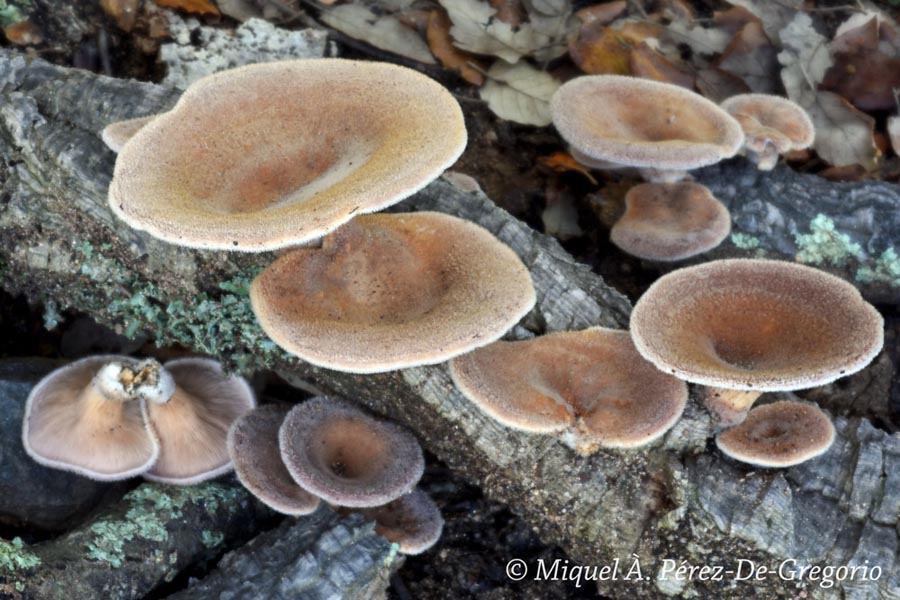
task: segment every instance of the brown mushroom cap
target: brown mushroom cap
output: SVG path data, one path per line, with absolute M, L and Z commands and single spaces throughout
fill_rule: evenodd
M 648 183 L 638 185 L 630 189 L 625 197 L 626 207 L 625 213 L 611 229 L 610 238 L 614 244 L 629 254 L 643 259 L 661 261 L 676 261 L 703 253 L 719 245 L 730 234 L 731 218 L 728 209 L 712 195 L 707 187 L 694 183 L 683 183 L 669 184 Z
M 293 408 L 288 414 L 279 430 L 279 440 L 283 461 L 294 480 L 307 491 L 335 505 L 351 507 L 369 507 L 383 505 L 410 491 L 423 474 L 424 460 L 421 448 L 414 436 L 393 423 L 374 419 L 348 403 L 325 397 L 316 397 Z
M 570 430 L 574 433 L 577 448 L 591 452 L 596 446 L 625 448 L 643 445 L 659 437 L 676 422 L 682 413 L 688 397 L 687 386 L 676 378 L 661 372 L 639 355 L 627 331 L 596 327 L 581 331 L 549 334 L 532 340 L 515 342 L 498 342 L 452 360 L 449 369 L 454 382 L 463 394 L 489 415 L 504 424 L 526 431 L 548 433 Z
M 250 65 L 205 77 L 189 87 L 174 108 L 143 127 L 119 153 L 109 193 L 111 209 L 131 226 L 175 244 L 198 248 L 261 251 L 293 245 L 323 236 L 357 214 L 378 211 L 418 191 L 456 161 L 467 141 L 461 108 L 444 87 L 413 70 L 391 64 L 337 59 L 308 59 Z
M 236 419 L 254 408 L 256 400 L 248 383 L 241 377 L 226 375 L 217 361 L 198 358 L 185 358 L 167 362 L 164 366 L 175 381 L 175 390 L 168 399 L 161 402 L 151 401 L 146 403 L 148 421 L 159 437 L 161 450 L 159 460 L 144 476 L 153 481 L 182 485 L 200 482 L 230 471 L 232 466 L 227 447 L 227 435 L 230 427 Z
M 108 389 L 114 382 L 104 377 L 110 373 L 104 368 L 111 363 L 133 366 L 139 362 L 129 357 L 104 355 L 81 359 L 49 374 L 34 387 L 27 400 L 23 428 L 23 445 L 28 454 L 42 465 L 74 472 L 96 480 L 109 481 L 123 479 L 146 472 L 157 459 L 160 451 L 156 436 L 147 425 L 138 396 L 113 393 Z
M 267 405 L 259 407 L 235 420 L 228 434 L 228 449 L 237 477 L 246 488 L 264 503 L 280 513 L 294 516 L 312 514 L 320 504 L 319 498 L 306 491 L 295 482 L 282 461 L 278 438 L 279 429 L 290 407 L 277 405 Z
M 551 98 L 551 112 L 554 124 L 564 139 L 581 153 L 592 159 L 613 162 L 621 165 L 669 170 L 687 170 L 709 165 L 736 154 L 743 142 L 743 133 L 739 124 L 716 104 L 680 86 L 626 76 L 610 75 L 581 76 L 562 85 Z
M 741 424 L 719 434 L 716 439 L 717 446 L 725 454 L 742 462 L 765 467 L 786 467 L 798 464 L 825 453 L 834 442 L 835 431 L 829 416 L 815 405 L 791 401 L 781 401 L 753 408 Z
M 783 97 L 765 94 L 742 94 L 727 98 L 720 106 L 739 121 L 745 133 L 747 148 L 755 152 L 762 152 L 767 143 L 775 146 L 779 154 L 794 150 L 803 149 L 812 145 L 815 137 L 814 125 L 805 110 L 793 101 Z
M 118 153 L 127 141 L 128 141 L 141 129 L 148 123 L 159 115 L 148 115 L 150 116 L 140 117 L 112 123 L 105 127 L 101 133 L 101 137 L 105 144 L 113 151 Z
M 860 370 L 871 361 L 883 346 L 883 319 L 876 309 L 864 300 L 855 287 L 835 276 L 803 265 L 762 259 L 731 259 L 715 261 L 674 271 L 658 279 L 636 303 L 631 316 L 631 329 L 637 349 L 660 369 L 690 382 L 730 389 L 764 391 L 792 390 L 818 386 Z
M 497 339 L 531 309 L 536 299 L 529 272 L 514 252 L 484 229 L 469 222 L 436 212 L 360 216 L 325 239 L 320 249 L 302 249 L 278 258 L 253 281 L 250 290 L 251 305 L 263 330 L 282 348 L 313 364 L 348 372 L 371 373 L 440 362 Z
M 363 515 L 376 521 L 376 533 L 399 545 L 400 552 L 409 555 L 421 554 L 432 547 L 439 539 L 443 529 L 444 521 L 438 507 L 426 493 L 418 489 L 414 490 L 382 506 L 359 510 Z

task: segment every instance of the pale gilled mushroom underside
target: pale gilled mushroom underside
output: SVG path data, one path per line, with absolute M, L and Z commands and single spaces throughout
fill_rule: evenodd
M 373 373 L 426 364 L 434 364 L 496 340 L 530 310 L 536 300 L 530 274 L 514 252 L 481 227 L 442 213 L 420 212 L 360 216 L 324 240 L 322 248 L 298 250 L 277 259 L 254 280 L 249 291 L 253 309 L 263 330 L 282 348 L 313 364 L 347 372 Z
M 250 251 L 263 251 L 294 245 L 323 236 L 358 214 L 378 211 L 418 191 L 457 160 L 467 141 L 461 109 L 448 91 L 434 81 L 410 69 L 388 64 L 337 59 L 310 59 L 252 65 L 212 75 L 192 84 L 172 110 L 153 119 L 124 144 L 119 154 L 109 195 L 111 209 L 131 226 L 172 243 L 197 248 Z

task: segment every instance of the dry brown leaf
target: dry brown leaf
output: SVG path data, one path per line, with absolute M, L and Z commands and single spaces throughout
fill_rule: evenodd
M 683 21 L 672 21 L 666 28 L 667 36 L 670 41 L 676 44 L 686 44 L 696 53 L 703 55 L 710 55 L 722 52 L 727 46 L 732 36 L 725 30 L 714 27 L 708 28 L 698 25 L 692 25 Z
M 427 64 L 435 64 L 436 62 L 426 43 L 416 32 L 399 21 L 394 15 L 376 15 L 365 6 L 353 4 L 344 4 L 321 10 L 320 18 L 323 22 L 348 36 L 365 42 L 377 48 Z
M 549 104 L 550 99 L 559 86 L 559 82 L 547 73 L 536 69 L 525 62 L 510 64 L 498 59 L 487 73 L 488 80 L 479 91 L 480 97 L 488 103 L 488 107 L 498 116 L 507 120 L 530 125 L 545 126 L 551 123 Z
M 31 46 L 39 44 L 43 42 L 43 36 L 41 30 L 33 23 L 28 19 L 26 19 L 2 29 L 7 40 L 14 44 L 21 46 Z
M 138 14 L 139 0 L 100 0 L 100 5 L 104 12 L 114 20 L 119 28 L 126 32 L 130 32 L 134 25 Z
M 593 23 L 581 28 L 577 36 L 569 42 L 569 54 L 575 64 L 584 72 L 590 74 L 630 74 L 630 55 L 633 47 L 619 32 L 609 27 L 600 27 Z
M 859 26 L 847 28 L 845 26 L 852 21 L 845 22 L 841 27 L 830 45 L 832 52 L 839 53 L 850 53 L 862 50 L 877 50 L 879 42 L 879 28 L 878 19 L 873 16 Z
M 461 51 L 453 45 L 450 33 L 451 21 L 442 8 L 438 8 L 432 11 L 428 22 L 427 35 L 428 44 L 433 54 L 444 67 L 458 72 L 463 79 L 475 85 L 480 86 L 484 83 L 485 78 L 481 70 L 473 67 L 470 63 L 479 64 L 477 59 L 471 54 Z
M 726 11 L 715 11 L 713 17 L 713 23 L 722 29 L 732 34 L 736 34 L 750 22 L 756 22 L 762 24 L 762 21 L 755 15 L 744 7 L 738 6 L 734 6 Z
M 696 76 L 696 87 L 703 96 L 717 103 L 719 103 L 734 95 L 742 94 L 750 92 L 749 88 L 743 80 L 729 73 L 716 68 L 706 68 L 700 70 Z
M 583 25 L 596 22 L 600 25 L 605 25 L 610 23 L 622 14 L 627 9 L 627 2 L 624 0 L 601 3 L 578 10 L 574 15 L 579 19 Z
M 727 0 L 730 4 L 744 8 L 760 19 L 767 36 L 777 45 L 786 41 L 781 37 L 781 33 L 798 14 L 806 14 L 801 12 L 804 7 L 804 0 Z
M 892 147 L 895 154 L 900 155 L 900 116 L 893 116 L 888 118 L 887 125 L 887 132 Z
M 777 57 L 777 51 L 766 35 L 759 21 L 754 20 L 749 22 L 736 34 L 723 53 L 715 62 L 715 66 L 722 70 L 741 78 L 753 92 L 771 94 L 776 92 L 778 88 L 779 64 Z
M 189 13 L 203 15 L 207 14 L 214 15 L 220 15 L 219 11 L 215 5 L 209 0 L 154 0 L 157 5 L 164 8 L 170 8 L 180 10 Z
M 518 27 L 526 18 L 525 8 L 520 0 L 488 0 L 490 5 L 495 11 L 495 18 L 514 27 Z
M 696 18 L 696 13 L 691 3 L 686 0 L 657 0 L 655 9 L 661 12 L 663 17 L 668 20 L 678 20 L 689 24 L 694 22 Z
M 893 90 L 900 87 L 900 58 L 889 57 L 877 50 L 861 50 L 853 53 L 841 53 L 835 55 L 835 63 L 827 72 L 821 86 L 824 89 L 834 92 L 847 99 L 858 108 L 865 110 L 880 110 L 889 109 L 894 106 Z
M 692 90 L 694 86 L 694 75 L 685 68 L 677 66 L 653 50 L 645 42 L 632 49 L 629 62 L 631 73 L 636 76 L 674 84 Z
M 537 161 L 539 165 L 549 169 L 555 173 L 579 172 L 595 185 L 599 185 L 597 181 L 591 174 L 589 169 L 575 160 L 572 156 L 565 152 L 559 151 L 547 156 L 538 157 Z

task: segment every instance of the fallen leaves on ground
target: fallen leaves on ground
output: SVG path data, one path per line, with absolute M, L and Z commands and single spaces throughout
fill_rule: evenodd
M 209 0 L 154 0 L 157 5 L 164 8 L 170 8 L 180 10 L 188 13 L 202 15 L 218 15 L 219 11 L 215 5 Z
M 524 62 L 513 64 L 500 60 L 495 63 L 487 73 L 488 80 L 479 91 L 480 97 L 487 102 L 489 108 L 498 116 L 507 120 L 530 125 L 543 126 L 551 124 L 549 100 L 560 84 L 557 80 L 547 73 L 539 70 Z
M 579 163 L 570 155 L 565 152 L 559 151 L 547 156 L 542 156 L 537 159 L 539 165 L 548 169 L 555 173 L 559 174 L 571 172 L 576 172 L 581 174 L 589 180 L 593 185 L 598 185 L 597 181 L 590 172 L 590 169 Z
M 474 55 L 462 51 L 453 45 L 450 33 L 451 22 L 444 9 L 436 9 L 431 12 L 428 22 L 427 31 L 427 41 L 432 53 L 444 67 L 458 72 L 462 78 L 471 83 L 478 86 L 483 84 L 485 79 L 482 66 Z M 478 69 L 472 65 L 478 65 Z
M 320 15 L 322 21 L 333 28 L 350 37 L 364 42 L 377 48 L 427 64 L 435 64 L 435 60 L 426 43 L 417 32 L 404 24 L 394 15 L 377 15 L 368 8 L 357 4 L 345 4 L 323 9 Z

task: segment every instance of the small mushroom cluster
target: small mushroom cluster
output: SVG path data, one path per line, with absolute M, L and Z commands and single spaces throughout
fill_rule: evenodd
M 639 299 L 632 312 L 630 326 L 637 350 L 659 369 L 690 383 L 706 386 L 702 393 L 707 406 L 725 432 L 718 435 L 718 448 L 736 459 L 762 466 L 789 466 L 825 452 L 835 436 L 829 417 L 816 406 L 786 400 L 750 410 L 761 393 L 769 391 L 790 391 L 823 385 L 863 369 L 881 350 L 884 339 L 882 316 L 852 285 L 833 275 L 800 264 L 760 259 L 733 259 L 715 261 L 674 271 L 658 279 Z
M 275 405 L 262 406 L 238 419 L 228 433 L 228 447 L 238 478 L 249 491 L 274 510 L 289 515 L 306 515 L 316 510 L 322 500 L 337 508 L 355 510 L 374 520 L 377 532 L 398 545 L 401 553 L 418 554 L 430 548 L 440 537 L 443 525 L 439 509 L 426 493 L 414 488 L 424 470 L 423 453 L 416 439 L 408 432 L 392 423 L 375 419 L 348 403 L 325 397 L 317 397 L 291 408 Z
M 587 167 L 604 170 L 635 168 L 648 182 L 627 192 L 624 213 L 611 230 L 611 241 L 627 253 L 642 259 L 656 261 L 678 261 L 715 248 L 730 232 L 730 213 L 706 187 L 695 183 L 680 183 L 692 169 L 710 165 L 743 151 L 762 170 L 772 169 L 781 154 L 811 146 L 814 136 L 813 124 L 803 108 L 787 99 L 766 94 L 746 94 L 729 98 L 720 106 L 683 87 L 651 80 L 615 75 L 580 76 L 562 85 L 551 99 L 551 113 L 555 127 L 570 146 L 571 156 Z
M 461 155 L 467 136 L 460 106 L 444 87 L 413 70 L 389 64 L 335 59 L 312 59 L 259 64 L 226 71 L 202 79 L 190 86 L 172 110 L 158 116 L 111 124 L 102 133 L 108 145 L 119 152 L 108 196 L 112 211 L 132 226 L 177 245 L 218 250 L 259 251 L 295 247 L 266 268 L 253 282 L 250 291 L 251 306 L 264 332 L 284 350 L 312 364 L 349 372 L 372 373 L 441 362 L 499 338 L 532 308 L 536 298 L 529 273 L 516 254 L 482 227 L 448 215 L 428 212 L 369 215 L 398 202 L 427 185 Z
M 50 373 L 35 386 L 27 399 L 22 436 L 24 449 L 40 464 L 77 473 L 96 480 L 111 481 L 142 475 L 149 480 L 180 485 L 201 482 L 232 470 L 225 440 L 228 429 L 237 418 L 255 408 L 254 394 L 243 378 L 225 375 L 219 363 L 208 359 L 187 358 L 170 361 L 163 365 L 152 359 L 140 361 L 126 356 L 107 355 L 81 359 Z

